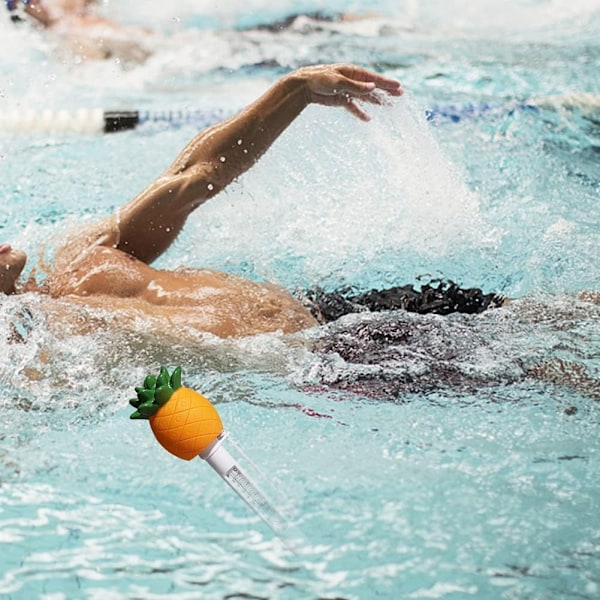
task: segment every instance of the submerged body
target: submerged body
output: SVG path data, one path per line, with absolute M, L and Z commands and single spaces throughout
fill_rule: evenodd
M 123 25 L 107 18 L 96 11 L 96 0 L 9 0 L 6 4 L 11 14 L 12 20 L 17 23 L 24 20 L 29 20 L 36 26 L 47 30 L 50 38 L 58 44 L 59 55 L 67 53 L 84 60 L 117 59 L 126 63 L 143 63 L 152 53 L 147 43 L 158 35 L 139 27 Z

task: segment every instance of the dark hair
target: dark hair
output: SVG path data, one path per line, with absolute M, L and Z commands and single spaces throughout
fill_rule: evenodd
M 437 280 L 420 286 L 419 291 L 411 285 L 397 286 L 383 290 L 372 289 L 365 292 L 357 292 L 355 288 L 346 288 L 328 293 L 321 288 L 315 288 L 308 291 L 306 295 L 309 302 L 309 308 L 318 319 L 324 322 L 329 322 L 347 314 L 366 311 L 376 312 L 396 310 L 402 310 L 423 314 L 430 313 L 444 315 L 456 312 L 472 314 L 484 312 L 486 309 L 501 306 L 505 300 L 504 296 L 492 293 L 486 294 L 479 288 L 462 288 L 452 281 Z

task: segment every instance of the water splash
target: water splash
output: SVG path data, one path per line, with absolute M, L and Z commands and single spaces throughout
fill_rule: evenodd
M 194 216 L 190 222 L 190 236 L 197 239 L 201 229 L 205 245 L 193 248 L 198 264 L 209 264 L 222 252 L 220 260 L 259 263 L 259 274 L 276 280 L 291 267 L 309 282 L 365 276 L 364 265 L 368 262 L 375 281 L 380 273 L 410 281 L 417 275 L 437 269 L 447 259 L 457 261 L 454 256 L 493 245 L 499 233 L 487 224 L 481 212 L 479 197 L 466 186 L 458 168 L 449 161 L 437 143 L 420 107 L 407 95 L 391 105 L 371 109 L 373 120 L 366 124 L 357 122 L 341 111 L 311 107 L 295 122 L 267 155 L 223 198 L 202 207 L 199 220 Z M 403 256 L 402 264 L 396 263 L 398 255 Z

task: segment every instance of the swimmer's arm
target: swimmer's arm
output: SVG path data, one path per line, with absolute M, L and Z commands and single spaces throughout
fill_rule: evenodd
M 236 116 L 212 127 L 197 136 L 181 153 L 170 168 L 172 175 L 183 173 L 198 166 L 210 165 L 213 188 L 209 197 L 213 196 L 255 164 L 281 134 L 310 103 L 344 107 L 351 113 L 362 120 L 370 120 L 367 114 L 354 100 L 381 104 L 381 96 L 373 93 L 378 88 L 391 95 L 399 95 L 403 92 L 398 82 L 352 65 L 322 65 L 299 69 L 283 77 L 256 101 Z
M 283 77 L 257 100 L 235 117 L 215 125 L 200 133 L 186 146 L 166 172 L 114 216 L 110 225 L 96 235 L 97 243 L 114 246 L 149 264 L 161 255 L 175 239 L 192 211 L 207 200 L 214 196 L 252 166 L 308 104 L 315 103 L 331 106 L 341 106 L 362 120 L 368 120 L 368 115 L 355 103 L 356 99 L 375 104 L 381 103 L 381 96 L 373 93 L 377 89 L 395 97 L 403 92 L 398 82 L 352 65 L 325 65 L 302 68 Z
M 48 11 L 45 7 L 40 0 L 29 0 L 29 2 L 25 3 L 24 10 L 27 14 L 33 18 L 38 22 L 44 27 L 50 27 L 54 23 L 54 19 L 52 19 Z

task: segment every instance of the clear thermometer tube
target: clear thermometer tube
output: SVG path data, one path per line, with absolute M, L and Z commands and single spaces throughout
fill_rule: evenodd
M 230 443 L 242 458 L 243 466 L 238 458 L 234 457 L 223 444 L 229 436 L 228 432 L 223 431 L 208 448 L 198 456 L 205 460 L 244 501 L 251 509 L 255 511 L 272 530 L 281 537 L 285 532 L 291 532 L 292 526 L 284 515 L 277 507 L 274 500 L 269 496 L 257 482 L 258 479 L 264 479 L 264 477 L 241 450 L 231 439 Z

